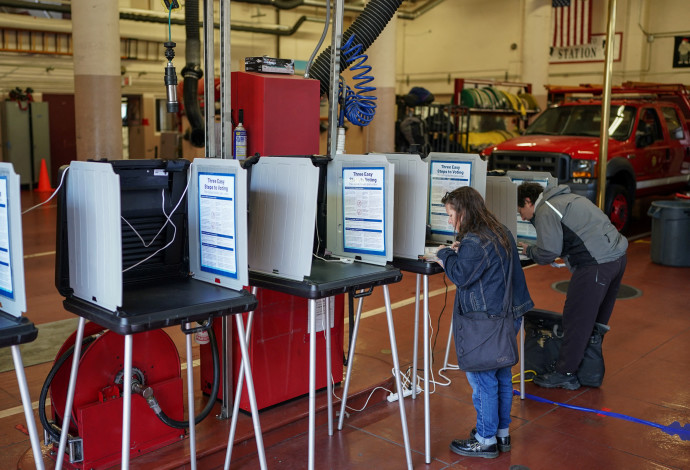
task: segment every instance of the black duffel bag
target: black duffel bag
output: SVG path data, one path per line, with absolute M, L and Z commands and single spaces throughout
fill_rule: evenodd
M 525 371 L 534 370 L 539 375 L 554 371 L 562 342 L 563 334 L 562 315 L 554 312 L 537 309 L 533 309 L 524 315 L 525 327 L 525 346 L 524 357 Z M 605 370 L 602 348 L 603 337 L 610 327 L 596 322 L 593 331 L 585 351 L 583 359 L 576 374 L 581 385 L 593 387 L 599 387 L 603 381 Z

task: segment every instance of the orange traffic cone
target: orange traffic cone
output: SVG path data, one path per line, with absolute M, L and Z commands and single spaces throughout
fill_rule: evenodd
M 42 192 L 50 192 L 54 190 L 51 186 L 46 164 L 45 159 L 42 159 L 40 168 L 38 185 L 35 191 Z

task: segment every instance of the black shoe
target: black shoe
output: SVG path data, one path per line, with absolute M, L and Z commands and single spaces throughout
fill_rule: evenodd
M 455 453 L 461 455 L 471 457 L 496 458 L 499 454 L 496 444 L 486 445 L 481 445 L 473 436 L 472 438 L 465 440 L 453 440 L 450 445 L 450 450 Z
M 510 436 L 504 437 L 497 437 L 497 447 L 500 452 L 509 452 L 511 449 L 511 441 Z M 476 428 L 473 428 L 470 433 L 470 437 L 474 439 L 477 432 Z
M 532 381 L 537 385 L 546 388 L 563 388 L 569 390 L 575 390 L 581 387 L 576 374 L 565 374 L 555 371 L 537 376 Z

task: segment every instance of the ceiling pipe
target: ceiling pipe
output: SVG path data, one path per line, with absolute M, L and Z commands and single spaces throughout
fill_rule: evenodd
M 71 14 L 71 7 L 67 5 L 31 2 L 24 0 L 0 0 L 0 7 L 20 8 L 30 10 L 39 10 Z M 281 9 L 292 9 L 302 6 L 326 8 L 326 1 L 312 0 L 235 0 L 236 2 L 271 6 Z M 273 27 L 256 27 L 231 24 L 231 30 L 285 36 L 294 34 L 304 21 L 322 21 L 315 18 L 303 17 L 307 19 L 295 23 L 292 27 L 287 28 L 277 25 Z M 169 23 L 167 14 L 159 16 L 149 13 L 143 13 L 145 10 L 138 10 L 143 12 L 139 13 L 134 10 L 125 10 L 120 12 L 120 19 L 127 20 L 160 23 Z M 411 11 L 398 11 L 396 16 L 401 19 L 408 20 L 414 20 L 441 4 L 445 0 L 430 0 Z M 359 6 L 346 6 L 344 10 L 361 13 L 365 7 Z M 184 19 L 172 18 L 171 23 L 177 25 L 184 25 Z M 215 29 L 219 29 L 219 24 L 214 24 Z
M 296 8 L 305 4 L 305 0 L 235 0 L 236 2 L 243 3 L 248 3 L 261 5 L 270 6 L 280 9 L 292 9 Z
M 300 16 L 292 26 L 276 25 L 262 27 L 239 24 L 231 24 L 231 31 L 247 32 L 261 34 L 268 34 L 278 36 L 290 36 L 296 33 L 306 21 L 323 23 L 323 19 L 305 16 Z M 36 3 L 20 0 L 0 0 L 0 7 L 7 7 L 34 10 L 42 10 L 70 14 L 71 10 L 70 6 L 65 5 L 42 3 Z M 137 21 L 155 23 L 168 24 L 168 18 L 167 14 L 158 15 L 140 10 L 130 10 L 122 10 L 119 14 L 121 20 Z M 185 22 L 183 18 L 170 18 L 170 24 L 184 26 Z M 214 29 L 220 29 L 219 23 L 214 23 Z M 199 26 L 203 26 L 202 21 Z
M 398 10 L 396 16 L 401 19 L 408 20 L 414 20 L 426 13 L 443 2 L 445 0 L 429 0 L 413 10 Z M 326 8 L 326 4 L 324 1 L 314 0 L 303 0 L 303 5 L 313 7 Z M 363 6 L 345 5 L 344 9 L 347 11 L 356 12 L 362 12 L 366 7 Z M 260 0 L 234 0 L 238 2 L 253 3 Z
M 0 2 L 0 7 L 23 8 L 29 10 L 35 10 L 56 12 L 63 13 L 71 13 L 71 6 L 66 5 L 47 3 L 46 4 L 19 0 L 4 0 Z

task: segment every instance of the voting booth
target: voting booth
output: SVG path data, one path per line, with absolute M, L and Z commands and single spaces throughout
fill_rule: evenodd
M 327 157 L 298 156 L 286 157 L 262 157 L 248 168 L 250 173 L 248 215 L 249 235 L 248 261 L 250 270 L 257 274 L 300 282 L 311 274 L 315 235 L 319 202 L 319 191 L 324 189 Z M 255 294 L 258 301 L 257 312 L 250 342 L 258 408 L 262 409 L 308 393 L 309 379 L 303 358 L 308 355 L 310 332 L 308 321 L 308 299 L 287 293 L 259 288 Z M 325 347 L 325 329 L 330 328 L 334 346 L 331 352 L 331 363 L 334 383 L 342 381 L 344 326 L 344 295 L 339 295 L 331 298 L 328 306 L 330 315 L 326 315 L 326 299 L 316 300 L 316 342 L 319 349 Z M 203 393 L 211 393 L 212 381 L 211 349 L 209 345 L 201 345 L 201 382 Z M 325 388 L 328 381 L 325 356 L 317 356 L 316 388 Z M 234 331 L 232 373 L 236 385 L 241 364 L 236 332 Z M 245 389 L 240 399 L 240 408 L 248 412 L 250 406 Z M 213 327 L 220 339 L 220 324 Z M 222 398 L 222 387 L 218 392 L 218 398 Z
M 35 463 L 38 469 L 44 469 L 42 454 L 31 401 L 19 346 L 34 341 L 38 334 L 38 330 L 23 314 L 27 311 L 24 271 L 21 208 L 20 203 L 20 176 L 15 173 L 12 163 L 0 162 L 0 347 L 10 347 Z
M 184 422 L 183 397 L 179 354 L 171 340 L 161 329 L 178 324 L 186 334 L 188 357 L 188 414 L 195 417 L 191 355 L 191 333 L 210 326 L 215 318 L 254 310 L 257 300 L 241 287 L 247 284 L 246 172 L 233 160 L 198 159 L 193 162 L 181 160 L 125 160 L 93 162 L 76 161 L 63 169 L 65 186 L 58 196 L 56 260 L 56 288 L 65 297 L 64 308 L 80 317 L 78 330 L 62 347 L 78 359 L 56 371 L 50 393 L 55 423 L 47 429 L 50 440 L 58 447 L 55 458 L 71 468 L 88 468 L 112 465 L 119 461 L 126 468 L 129 459 L 179 440 L 180 430 L 189 427 L 190 457 L 195 464 L 194 418 Z M 259 454 L 263 454 L 258 414 L 252 413 Z M 87 336 L 94 334 L 89 341 L 84 341 L 85 320 L 90 320 Z M 151 399 L 157 400 L 158 407 L 150 407 Z M 239 329 L 241 317 L 235 314 Z M 56 427 L 61 417 L 62 428 Z
M 333 404 L 331 376 L 335 382 L 342 371 L 342 362 L 334 360 L 342 355 L 342 339 L 338 337 L 342 318 L 338 314 L 339 297 L 347 293 L 359 299 L 359 313 L 363 298 L 369 295 L 375 286 L 383 286 L 396 381 L 400 390 L 399 367 L 387 285 L 401 280 L 402 275 L 398 269 L 385 263 L 392 258 L 392 223 L 393 167 L 384 157 L 337 155 L 332 159 L 321 157 L 260 157 L 259 163 L 267 166 L 254 165 L 251 172 L 249 225 L 252 235 L 249 264 L 249 284 L 253 291 L 263 291 L 275 299 L 279 294 L 293 302 L 281 316 L 285 319 L 295 319 L 291 326 L 299 331 L 282 332 L 280 340 L 287 346 L 292 342 L 298 344 L 300 354 L 295 354 L 292 349 L 275 350 L 271 356 L 261 355 L 262 365 L 273 371 L 272 381 L 294 382 L 309 394 L 309 443 L 307 468 L 315 468 L 316 390 L 325 384 L 328 409 L 328 433 L 333 434 Z M 406 456 L 411 469 L 411 455 L 404 408 L 401 402 L 400 413 L 404 432 Z M 281 364 L 284 359 L 279 355 L 290 356 L 290 368 L 278 370 L 272 364 Z M 288 239 L 299 233 L 294 250 L 283 243 L 281 237 Z M 308 165 L 318 167 L 317 197 L 313 198 L 315 174 Z M 235 411 L 240 406 L 242 390 L 239 386 L 235 393 Z M 305 312 L 298 307 L 306 301 L 306 331 L 301 330 Z M 341 404 L 345 405 L 349 380 L 346 377 Z M 302 376 L 308 358 L 308 377 Z M 243 377 L 241 367 L 237 378 Z M 355 354 L 352 345 L 349 354 Z M 313 242 L 311 249 L 306 249 Z

